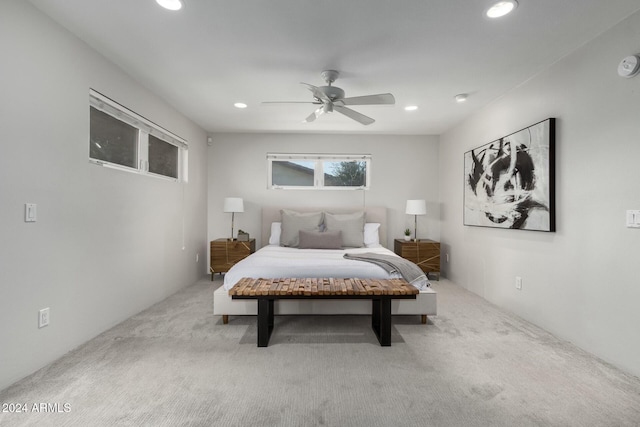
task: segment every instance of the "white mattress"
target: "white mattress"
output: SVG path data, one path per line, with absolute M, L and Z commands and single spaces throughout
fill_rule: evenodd
M 357 254 L 370 252 L 396 256 L 392 251 L 382 247 L 355 248 L 338 250 L 314 249 L 300 249 L 270 245 L 262 248 L 253 254 L 237 263 L 225 274 L 224 283 L 224 288 L 229 291 L 242 277 L 263 278 L 306 278 L 310 277 L 325 278 L 329 277 L 338 278 L 368 278 L 379 279 L 400 278 L 399 274 L 395 273 L 390 274 L 384 269 L 372 263 L 347 259 L 343 257 L 346 252 Z
M 288 248 L 271 245 L 263 248 L 236 264 L 225 274 L 224 284 L 214 292 L 214 315 L 255 315 L 257 311 L 257 303 L 253 300 L 233 300 L 228 294 L 228 290 L 243 277 L 266 278 L 295 277 L 360 277 L 385 279 L 398 277 L 397 273 L 391 275 L 382 268 L 372 263 L 343 259 L 344 252 L 356 253 L 373 252 L 393 255 L 394 253 L 383 247 L 340 250 L 321 250 Z M 371 314 L 371 301 L 365 300 L 280 300 L 275 308 L 275 314 L 305 314 L 309 315 L 322 314 Z M 392 314 L 413 315 L 437 315 L 437 293 L 430 288 L 421 289 L 416 299 L 392 300 Z

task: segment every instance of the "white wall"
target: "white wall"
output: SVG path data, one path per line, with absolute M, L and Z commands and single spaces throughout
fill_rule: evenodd
M 442 218 L 442 241 L 452 260 L 444 268 L 448 277 L 468 289 L 636 375 L 640 375 L 640 309 L 640 282 L 638 278 L 638 256 L 640 252 L 640 230 L 625 228 L 625 210 L 640 209 L 640 181 L 637 176 L 640 148 L 640 77 L 624 79 L 617 76 L 616 66 L 623 57 L 640 52 L 640 12 L 626 20 L 440 137 L 440 147 Z M 462 225 L 463 152 L 549 117 L 557 117 L 557 158 L 556 169 L 557 233 L 546 233 L 466 227 Z M 515 275 L 523 278 L 523 290 L 517 291 L 514 285 Z
M 426 199 L 428 214 L 418 219 L 418 237 L 439 239 L 438 148 L 437 137 L 428 136 L 352 135 L 304 134 L 215 134 L 209 152 L 209 201 L 208 211 L 210 240 L 230 236 L 230 214 L 223 213 L 223 201 L 225 197 L 243 197 L 245 204 L 245 212 L 235 216 L 235 230 L 241 228 L 257 238 L 257 248 L 267 243 L 260 242 L 261 206 L 304 206 L 321 207 L 363 205 L 363 195 L 368 206 L 387 206 L 388 228 L 386 247 L 393 248 L 393 239 L 401 237 L 405 227 L 413 228 L 413 217 L 404 214 L 406 199 Z M 366 191 L 324 190 L 267 190 L 267 165 L 266 156 L 268 152 L 281 153 L 354 153 L 372 155 L 371 172 L 371 189 Z
M 29 374 L 103 331 L 198 279 L 206 263 L 206 133 L 25 1 L 5 0 L 0 3 L 0 54 L 3 59 L 0 69 L 0 147 L 0 348 L 0 389 Z M 189 183 L 185 185 L 96 166 L 88 162 L 89 87 L 92 87 L 189 140 Z M 28 202 L 38 204 L 37 223 L 24 223 L 24 204 Z M 37 328 L 38 309 L 50 307 L 51 325 L 42 329 Z M 194 261 L 199 251 L 200 262 Z

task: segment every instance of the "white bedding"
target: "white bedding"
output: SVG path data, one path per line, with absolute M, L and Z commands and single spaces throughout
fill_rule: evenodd
M 347 278 L 352 277 L 382 279 L 400 278 L 400 274 L 394 273 L 389 274 L 382 268 L 372 263 L 346 259 L 342 257 L 346 252 L 353 253 L 362 253 L 371 252 L 397 256 L 391 251 L 383 247 L 354 248 L 339 250 L 315 249 L 301 249 L 272 245 L 268 245 L 234 265 L 224 276 L 224 287 L 227 291 L 236 284 L 242 277 L 265 278 L 287 278 L 324 277 Z

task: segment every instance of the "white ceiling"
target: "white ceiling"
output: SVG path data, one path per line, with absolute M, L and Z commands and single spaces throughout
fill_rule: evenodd
M 494 0 L 186 0 L 186 8 L 174 13 L 158 7 L 155 0 L 30 0 L 31 2 L 209 132 L 315 132 L 406 134 L 441 134 L 477 110 L 485 106 L 639 9 L 640 0 L 520 0 L 515 13 L 497 20 L 486 19 L 484 12 Z M 396 106 L 361 106 L 352 108 L 377 120 L 367 127 L 336 113 L 321 117 L 313 123 L 301 123 L 316 107 L 303 104 L 261 105 L 261 101 L 311 101 L 311 94 L 300 82 L 323 86 L 319 73 L 325 69 L 338 69 L 342 75 L 334 85 L 344 88 L 347 97 L 389 92 L 396 96 Z M 455 104 L 454 95 L 469 92 L 468 103 Z M 402 107 L 412 104 L 420 106 L 416 112 L 406 112 Z M 249 105 L 243 111 L 232 107 L 238 100 Z M 611 64 L 613 74 L 618 64 Z

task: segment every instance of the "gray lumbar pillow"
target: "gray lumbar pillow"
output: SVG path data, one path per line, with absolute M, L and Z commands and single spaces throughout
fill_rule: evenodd
M 280 244 L 281 246 L 298 247 L 299 241 L 299 230 L 310 231 L 320 231 L 320 228 L 323 222 L 323 212 L 318 212 L 302 213 L 284 209 L 281 212 L 281 220 L 282 224 L 281 229 Z
M 342 242 L 344 247 L 364 247 L 364 235 L 365 215 L 364 211 L 357 212 L 348 214 L 337 214 L 325 213 L 324 223 L 327 231 L 341 231 L 342 237 Z
M 299 230 L 299 249 L 341 249 L 343 244 L 341 235 L 341 231 L 328 231 L 322 232 Z

